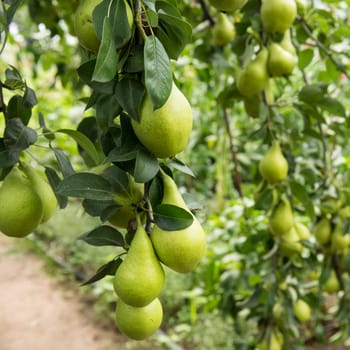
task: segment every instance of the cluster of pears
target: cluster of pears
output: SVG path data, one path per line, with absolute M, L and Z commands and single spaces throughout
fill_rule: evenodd
M 289 200 L 283 194 L 280 199 L 272 209 L 269 219 L 269 226 L 272 233 L 278 238 L 280 245 L 280 251 L 282 255 L 292 258 L 298 253 L 302 252 L 303 247 L 299 240 L 308 240 L 310 237 L 310 230 L 303 224 L 295 220 L 293 214 Z M 279 142 L 275 140 L 272 144 L 267 152 L 261 160 L 259 164 L 259 171 L 264 180 L 271 185 L 277 184 L 285 179 L 288 173 L 288 163 L 281 150 Z
M 45 179 L 33 168 L 27 165 L 21 164 L 20 168 L 16 167 L 12 168 L 5 178 L 0 188 L 0 231 L 8 236 L 15 237 L 24 237 L 32 232 L 42 223 L 47 221 L 55 212 L 57 205 L 56 197 L 51 187 Z
M 292 74 L 297 62 L 297 57 L 295 48 L 291 40 L 290 32 L 290 28 L 296 16 L 297 10 L 297 6 L 295 0 L 263 0 L 260 10 L 260 14 L 263 30 L 270 36 L 266 46 L 262 46 L 260 50 L 254 58 L 250 59 L 240 71 L 237 78 L 237 89 L 243 97 L 245 107 L 254 104 L 258 106 L 260 104 L 262 92 L 265 92 L 267 102 L 272 104 L 273 100 L 271 96 L 270 79 L 276 77 L 287 76 Z M 259 115 L 259 111 L 251 107 L 252 112 L 247 109 L 247 113 L 255 117 Z
M 206 241 L 203 229 L 193 214 L 193 221 L 191 225 L 184 229 L 173 231 L 166 231 L 154 224 L 149 235 L 146 231 L 139 215 L 137 213 L 137 228 L 125 258 L 117 270 L 114 280 L 114 289 L 119 298 L 116 310 L 116 323 L 119 329 L 130 338 L 138 340 L 145 339 L 154 333 L 161 325 L 163 313 L 159 297 L 164 285 L 165 277 L 163 265 L 179 273 L 191 272 L 201 259 L 205 251 Z M 163 184 L 163 195 L 161 203 L 175 205 L 189 211 L 173 179 L 161 170 L 161 176 Z

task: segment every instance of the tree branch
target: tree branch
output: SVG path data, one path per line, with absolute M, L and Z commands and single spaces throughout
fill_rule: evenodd
M 204 0 L 197 0 L 201 7 L 204 15 L 204 20 L 208 20 L 211 26 L 213 26 L 215 24 L 215 20 L 213 18 L 210 14 L 208 7 Z
M 223 113 L 225 124 L 227 134 L 228 134 L 231 157 L 234 165 L 234 173 L 232 179 L 233 185 L 236 190 L 241 198 L 243 198 L 244 197 L 242 189 L 242 178 L 241 174 L 239 170 L 239 165 L 233 140 L 233 136 L 231 130 L 229 117 L 226 108 L 223 108 Z

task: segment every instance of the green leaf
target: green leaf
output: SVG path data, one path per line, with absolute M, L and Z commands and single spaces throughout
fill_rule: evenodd
M 82 282 L 82 286 L 90 284 L 102 279 L 103 278 L 108 275 L 114 276 L 118 268 L 123 261 L 123 260 L 119 258 L 115 260 L 113 260 L 101 266 L 93 276 L 83 283 Z
M 123 47 L 131 37 L 132 32 L 129 23 L 126 7 L 124 0 L 112 0 L 110 11 L 111 20 L 113 36 L 115 43 L 117 49 Z
M 75 172 L 68 157 L 67 156 L 63 151 L 59 149 L 53 148 L 54 153 L 60 169 L 64 177 L 66 177 L 74 173 L 76 173 Z
M 116 98 L 115 94 L 110 95 L 102 94 L 97 98 L 96 105 L 96 119 L 100 129 L 103 131 L 107 130 L 112 124 L 115 117 L 119 115 L 122 111 L 122 109 Z
M 115 95 L 118 102 L 127 113 L 133 118 L 137 120 L 139 119 L 138 115 L 139 115 L 138 111 L 144 95 L 145 93 L 145 89 L 142 83 L 134 79 L 130 78 L 125 78 L 118 82 L 115 92 Z
M 56 132 L 65 134 L 73 138 L 77 143 L 86 153 L 91 159 L 94 164 L 96 165 L 100 164 L 103 160 L 103 156 L 97 151 L 95 146 L 86 135 L 78 131 L 69 129 L 60 129 L 56 131 Z
M 27 125 L 30 119 L 32 114 L 32 110 L 30 107 L 26 107 L 24 104 L 23 97 L 19 95 L 15 95 L 9 100 L 8 104 L 7 109 L 8 118 L 20 118 L 25 126 L 26 125 Z
M 327 93 L 328 85 L 323 83 L 314 83 L 316 84 L 312 84 L 304 86 L 299 93 L 299 100 L 310 104 L 313 105 L 317 104 Z
M 103 24 L 103 31 L 101 44 L 98 52 L 97 57 L 96 63 L 92 78 L 93 81 L 102 82 L 107 82 L 113 80 L 117 72 L 116 51 L 116 47 L 114 41 L 112 37 L 112 30 L 110 21 L 109 17 L 105 17 Z
M 169 165 L 183 173 L 193 177 L 195 177 L 195 175 L 191 169 L 185 164 L 180 160 L 176 158 L 172 158 L 166 163 Z
M 123 236 L 119 231 L 112 227 L 107 225 L 102 225 L 80 236 L 78 239 L 82 240 L 90 245 L 97 246 L 116 246 L 123 247 L 125 242 Z
M 24 125 L 20 118 L 13 118 L 8 120 L 7 119 L 6 127 L 4 135 L 6 140 L 6 144 L 8 149 L 14 149 L 18 151 L 26 149 L 31 145 L 34 144 L 37 139 L 37 134 L 35 130 Z
M 346 111 L 344 107 L 340 101 L 336 99 L 326 96 L 319 101 L 319 106 L 324 110 L 332 114 L 337 116 L 346 117 Z
M 145 81 L 146 89 L 149 94 L 153 104 L 156 109 L 161 107 L 167 100 L 171 92 L 173 82 L 170 61 L 166 51 L 164 47 L 157 37 L 151 35 L 146 38 L 144 47 Z
M 193 222 L 193 217 L 191 213 L 184 209 L 180 207 L 174 205 L 168 204 L 161 204 L 155 207 L 154 214 L 155 224 L 164 230 L 171 231 L 175 231 L 184 229 L 190 226 Z
M 113 187 L 113 191 L 116 192 L 122 193 L 127 195 L 128 194 L 129 184 L 129 178 L 126 172 L 116 166 L 112 166 L 108 168 L 101 174 L 101 175 L 111 183 Z
M 298 66 L 300 70 L 302 70 L 306 68 L 311 62 L 314 56 L 314 50 L 310 49 L 305 49 L 307 50 L 300 51 L 298 55 Z
M 57 193 L 65 196 L 99 200 L 104 200 L 113 199 L 114 197 L 112 186 L 106 179 L 101 176 L 95 174 L 82 172 L 73 174 L 65 178 L 59 185 L 57 189 Z
M 158 159 L 148 152 L 144 150 L 139 150 L 137 153 L 134 172 L 134 177 L 136 182 L 140 183 L 144 183 L 150 180 L 157 174 L 159 170 L 159 166 Z
M 85 199 L 82 201 L 82 205 L 86 213 L 90 215 L 91 216 L 96 217 L 101 216 L 101 215 L 105 210 L 107 208 L 115 205 L 115 201 L 111 199 L 109 200 L 101 200 Z
M 23 98 L 23 103 L 25 107 L 30 108 L 34 107 L 38 102 L 35 94 L 34 90 L 30 88 L 26 85 L 25 88 L 25 92 Z
M 293 196 L 299 200 L 300 202 L 304 207 L 307 214 L 311 219 L 315 218 L 315 212 L 313 203 L 311 200 L 306 188 L 302 185 L 295 181 L 290 181 L 290 186 Z
M 45 173 L 50 184 L 54 191 L 60 208 L 62 209 L 66 207 L 68 203 L 68 198 L 65 196 L 59 195 L 57 192 L 57 188 L 59 184 L 61 181 L 60 177 L 59 177 L 54 169 L 49 167 L 45 167 Z

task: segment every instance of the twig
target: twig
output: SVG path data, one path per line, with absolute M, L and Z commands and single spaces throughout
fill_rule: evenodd
M 213 26 L 215 23 L 215 21 L 212 16 L 211 16 L 208 8 L 207 5 L 204 0 L 197 0 L 201 7 L 204 15 L 204 20 L 208 20 L 211 26 Z
M 343 73 L 347 78 L 349 81 L 350 79 L 350 74 L 346 71 L 345 67 L 334 58 L 330 51 L 326 48 L 322 42 L 321 42 L 316 38 L 315 38 L 305 20 L 303 17 L 298 17 L 298 20 L 301 25 L 302 28 L 309 38 L 313 40 L 314 42 L 324 53 L 331 61 L 339 71 Z
M 233 140 L 233 136 L 231 130 L 229 117 L 226 108 L 223 108 L 223 115 L 224 117 L 225 125 L 229 140 L 230 151 L 232 160 L 234 165 L 234 173 L 232 179 L 233 185 L 236 190 L 241 198 L 243 198 L 242 183 L 242 178 L 241 174 L 239 170 L 239 165 Z
M 6 105 L 3 94 L 3 89 L 4 85 L 0 80 L 0 113 L 3 113 L 6 120 L 8 116 L 7 117 L 7 112 Z

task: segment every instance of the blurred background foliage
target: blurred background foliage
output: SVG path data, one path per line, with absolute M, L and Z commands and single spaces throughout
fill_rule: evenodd
M 273 306 L 278 302 L 282 306 L 283 316 L 278 326 L 285 336 L 285 349 L 301 349 L 310 344 L 337 343 L 350 345 L 349 299 L 350 285 L 350 255 L 342 256 L 341 269 L 344 280 L 344 289 L 330 298 L 322 289 L 322 272 L 330 268 L 329 254 L 319 249 L 313 236 L 302 254 L 295 259 L 285 259 L 278 255 L 273 238 L 268 229 L 267 218 L 272 202 L 271 192 L 262 186 L 257 166 L 268 147 L 270 127 L 280 141 L 290 164 L 289 177 L 284 189 L 293 203 L 296 217 L 311 229 L 326 199 L 332 198 L 343 207 L 349 207 L 350 151 L 348 137 L 350 130 L 349 114 L 350 100 L 349 68 L 350 44 L 349 1 L 307 1 L 306 12 L 293 25 L 293 40 L 298 52 L 299 66 L 289 78 L 276 78 L 274 86 L 275 101 L 270 124 L 265 119 L 248 117 L 234 83 L 247 39 L 242 33 L 231 44 L 224 47 L 215 46 L 211 39 L 211 18 L 215 20 L 218 11 L 201 1 L 178 1 L 181 12 L 193 27 L 192 43 L 186 47 L 177 62 L 172 62 L 174 76 L 179 86 L 190 101 L 194 112 L 194 129 L 187 150 L 179 156 L 195 172 L 195 179 L 176 172 L 176 177 L 184 192 L 189 192 L 202 207 L 198 215 L 207 233 L 208 249 L 204 260 L 191 275 L 179 275 L 167 270 L 167 284 L 161 297 L 165 312 L 164 327 L 154 338 L 155 343 L 174 349 L 253 349 L 270 327 Z M 77 1 L 28 0 L 23 3 L 12 22 L 7 45 L 0 57 L 0 71 L 4 72 L 9 63 L 20 71 L 23 77 L 36 92 L 38 100 L 31 123 L 33 128 L 38 128 L 38 114 L 42 113 L 50 130 L 65 128 L 75 129 L 82 118 L 93 115 L 94 110 L 83 111 L 90 90 L 78 80 L 77 70 L 85 54 L 79 47 L 72 29 L 72 17 Z M 30 238 L 31 243 L 79 279 L 93 274 L 97 267 L 116 255 L 115 249 L 90 247 L 76 238 L 99 223 L 85 214 L 79 202 L 73 200 L 67 208 L 61 211 Z M 89 287 L 83 287 L 94 295 L 94 306 L 97 312 L 112 319 L 114 299 L 111 280 L 107 278 Z M 300 97 L 303 87 L 315 83 L 328 84 L 326 97 L 330 99 L 324 104 L 305 104 Z M 54 145 L 65 152 L 76 170 L 86 169 L 72 138 L 62 135 L 55 138 Z M 41 137 L 26 157 L 37 166 L 54 163 L 54 154 L 46 147 L 46 138 Z M 312 307 L 312 320 L 302 326 L 293 315 L 292 304 L 297 297 L 303 297 Z M 259 18 L 235 13 L 232 17 L 240 34 L 248 27 L 252 36 L 257 36 Z M 258 2 L 250 0 L 248 6 L 253 9 Z M 203 5 L 209 12 L 203 13 Z

